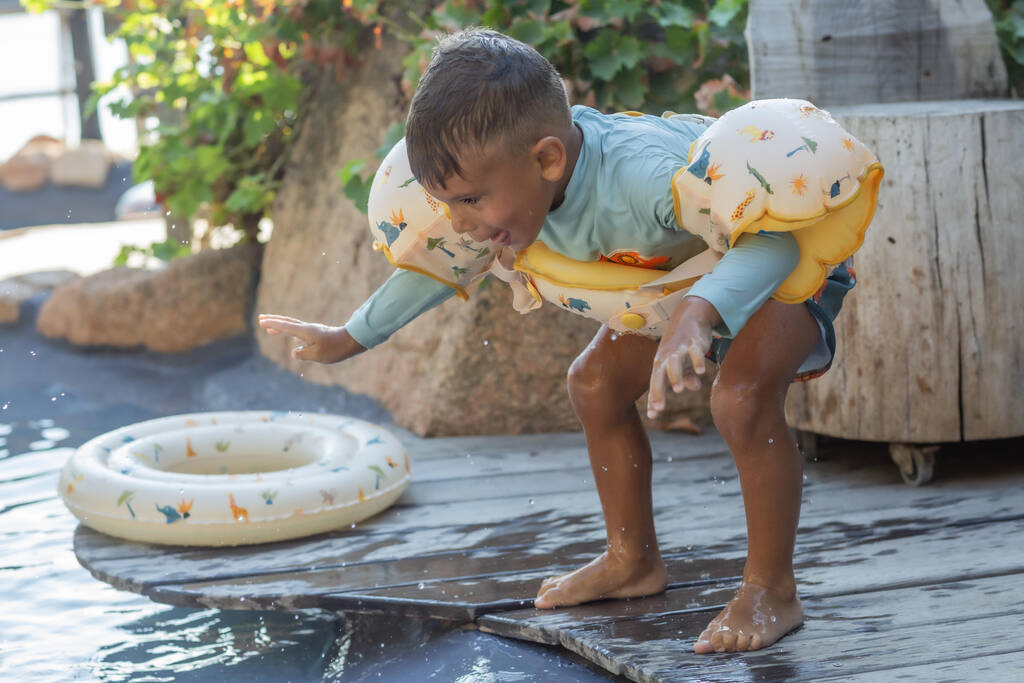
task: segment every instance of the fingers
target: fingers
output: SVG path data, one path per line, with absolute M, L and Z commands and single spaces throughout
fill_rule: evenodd
M 298 320 L 281 316 L 260 316 L 257 323 L 271 335 L 282 333 L 289 334 L 303 339 L 307 336 L 308 324 Z
M 666 360 L 666 371 L 673 390 L 677 393 L 681 393 L 684 388 L 689 388 L 689 384 L 686 380 L 688 375 L 690 374 L 685 349 L 679 349 L 670 355 Z
M 695 373 L 702 376 L 706 373 L 706 356 L 707 350 L 694 345 L 689 348 L 689 355 L 690 363 Z
M 699 346 L 691 345 L 679 349 L 663 358 L 656 357 L 653 367 L 648 399 L 648 417 L 654 419 L 665 407 L 665 385 L 666 379 L 676 393 L 681 393 L 685 390 L 699 391 L 701 387 L 701 378 L 706 372 L 706 360 Z
M 273 320 L 296 323 L 302 323 L 303 321 L 292 317 L 274 314 L 259 314 L 257 318 L 261 321 L 266 320 Z
M 664 398 L 665 394 L 664 387 L 666 376 L 664 361 L 656 357 L 652 373 L 648 397 L 648 408 L 647 413 L 649 418 L 654 419 L 664 408 L 665 400 Z

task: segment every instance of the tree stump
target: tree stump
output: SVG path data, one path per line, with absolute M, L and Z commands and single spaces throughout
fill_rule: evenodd
M 984 98 L 1007 94 L 1006 75 L 989 11 L 983 0 L 870 0 L 853 4 L 839 0 L 751 1 L 747 31 L 754 97 L 803 97 L 829 109 L 840 123 L 876 152 L 886 169 L 878 210 L 855 261 L 858 282 L 836 324 L 839 346 L 837 365 L 822 378 L 792 388 L 786 413 L 796 429 L 839 437 L 900 443 L 927 443 L 1007 437 L 1024 434 L 1023 277 L 1016 265 L 1024 255 L 1024 248 L 1016 238 L 1019 216 L 1024 215 L 1024 102 Z
M 792 388 L 787 411 L 793 427 L 844 438 L 918 443 L 1011 437 L 1024 433 L 1024 270 L 1024 245 L 1018 237 L 1020 216 L 1024 216 L 1024 102 L 1009 99 L 865 105 L 831 109 L 834 118 L 878 154 L 886 168 L 877 215 L 854 259 L 858 282 L 836 323 L 841 359 L 825 377 Z

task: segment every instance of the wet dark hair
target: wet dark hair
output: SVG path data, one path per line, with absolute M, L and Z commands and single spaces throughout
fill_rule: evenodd
M 544 135 L 559 135 L 572 124 L 565 87 L 556 69 L 532 47 L 492 30 L 473 28 L 453 34 L 440 41 L 413 97 L 406 124 L 406 145 L 412 172 L 419 181 L 443 188 L 446 177 L 463 173 L 457 158 L 468 149 L 482 150 L 496 143 L 503 143 L 509 153 L 522 152 Z

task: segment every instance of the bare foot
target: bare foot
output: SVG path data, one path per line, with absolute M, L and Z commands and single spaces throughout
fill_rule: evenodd
M 803 611 L 801 603 L 795 595 L 783 596 L 769 589 L 756 584 L 744 582 L 731 601 L 709 624 L 699 637 L 694 646 L 694 651 L 700 654 L 733 651 L 752 651 L 767 647 L 803 623 Z
M 575 605 L 595 600 L 639 597 L 656 594 L 665 590 L 667 583 L 667 572 L 659 553 L 640 558 L 623 558 L 606 551 L 585 566 L 563 575 L 543 580 L 534 606 L 542 609 Z

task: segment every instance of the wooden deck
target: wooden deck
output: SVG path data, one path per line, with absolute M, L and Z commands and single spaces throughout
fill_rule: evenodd
M 706 680 L 1024 680 L 1024 461 L 1019 458 L 1021 442 L 986 443 L 940 455 L 937 482 L 922 488 L 905 487 L 882 447 L 851 443 L 825 450 L 821 462 L 808 463 L 796 563 L 808 621 L 804 627 L 768 650 L 740 655 L 697 656 L 690 651 L 695 637 L 732 594 L 742 569 L 745 547 L 743 508 L 733 463 L 717 433 L 693 436 L 654 433 L 656 520 L 672 583 L 666 594 L 638 600 L 600 602 L 569 609 L 538 611 L 529 606 L 542 578 L 581 565 L 603 549 L 602 519 L 581 434 L 407 441 L 414 463 L 414 482 L 397 506 L 359 527 L 299 541 L 217 550 L 161 547 L 118 541 L 79 526 L 74 546 L 80 562 L 100 579 L 164 603 L 232 609 L 295 609 L 312 607 L 469 623 L 499 635 L 565 647 L 611 672 L 639 681 Z

